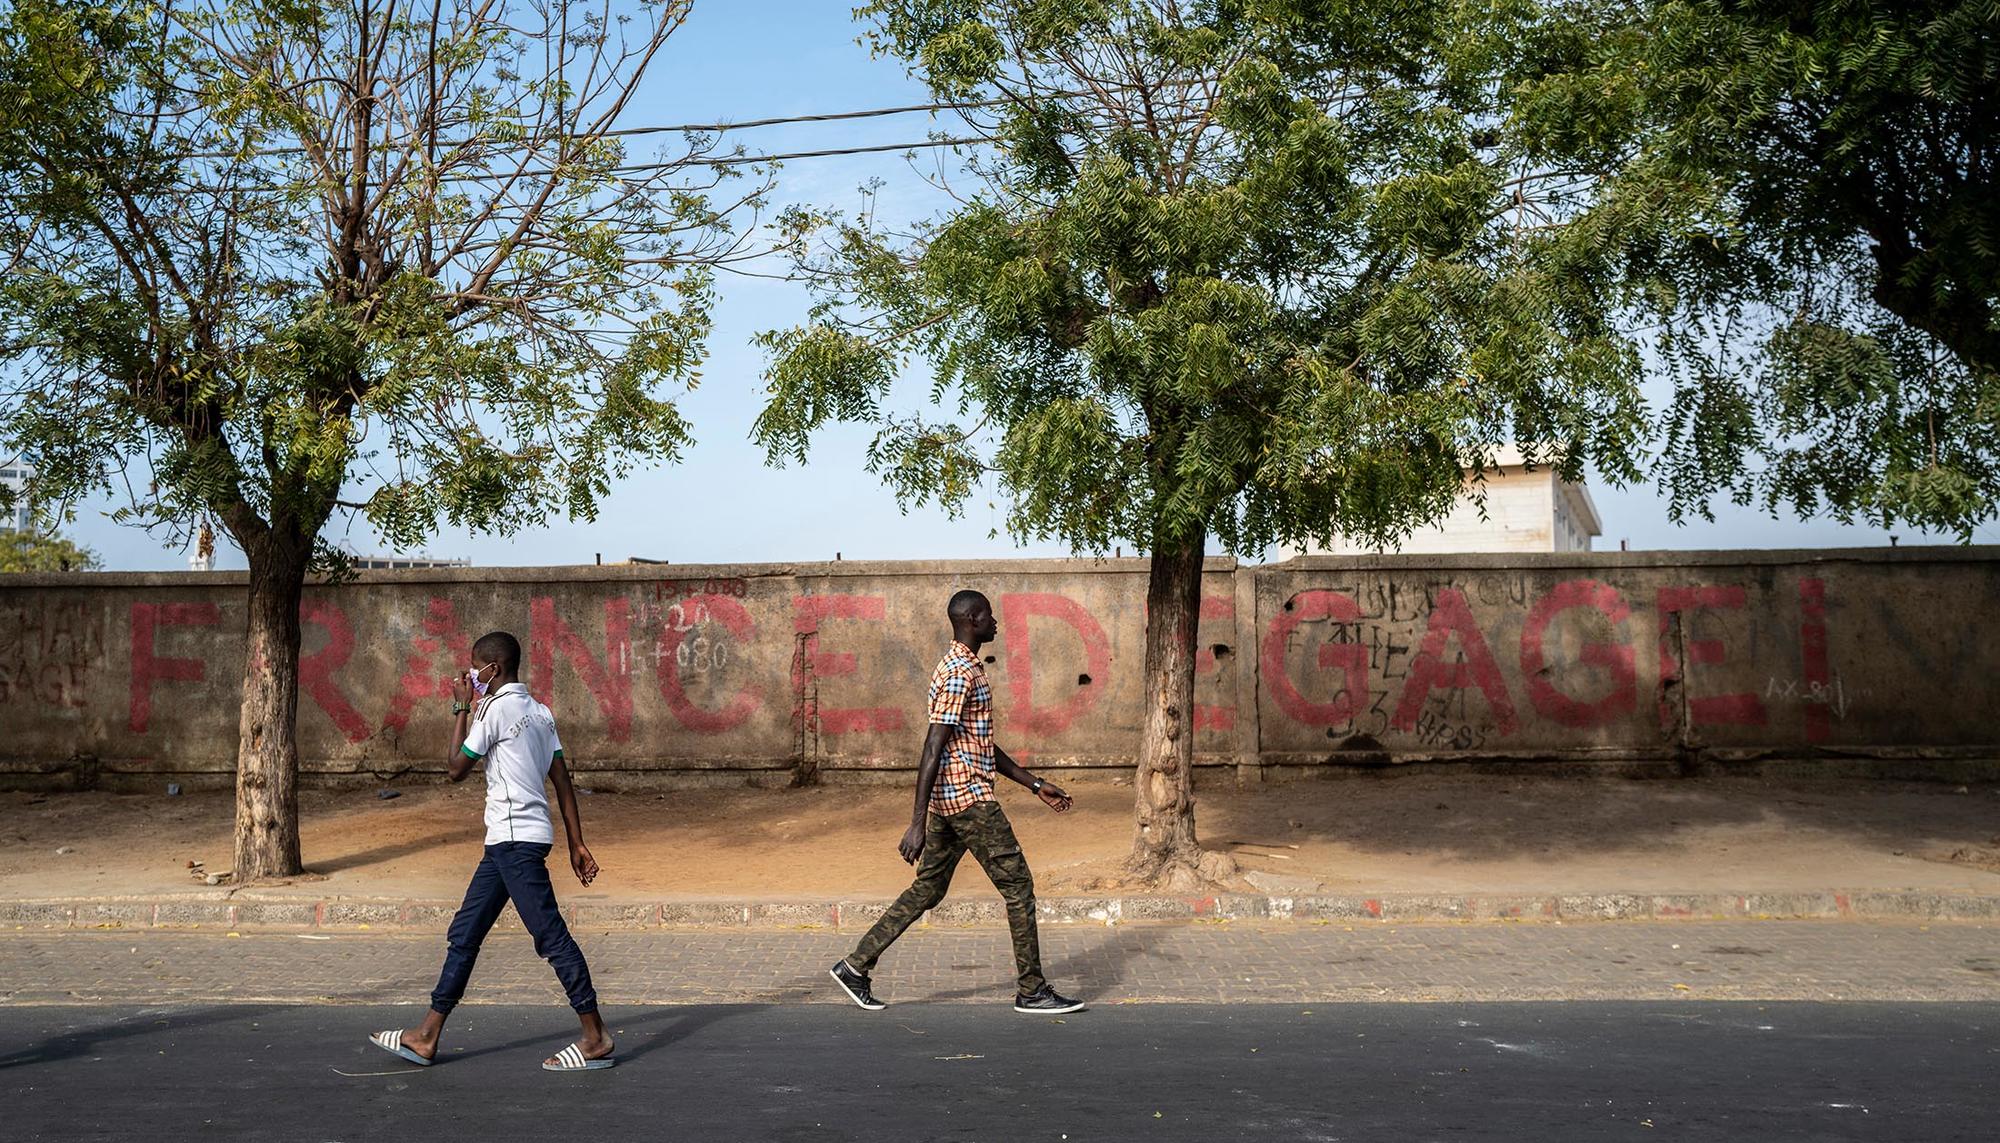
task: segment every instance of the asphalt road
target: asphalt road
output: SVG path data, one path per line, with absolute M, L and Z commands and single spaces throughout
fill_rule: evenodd
M 538 1068 L 575 1027 L 563 1008 L 467 1005 L 453 1019 L 440 1065 L 418 1070 L 364 1043 L 366 1032 L 416 1019 L 416 1006 L 0 1007 L 0 1140 L 620 1140 L 916 1141 L 1267 1140 L 1993 1140 L 2000 1097 L 2000 1004 L 1572 1003 L 1316 1005 L 1116 1005 L 1054 1021 L 1017 1015 L 1004 1005 L 899 1005 L 877 1014 L 820 1006 L 665 1006 L 608 1011 L 623 1061 L 613 1071 L 561 1076 Z

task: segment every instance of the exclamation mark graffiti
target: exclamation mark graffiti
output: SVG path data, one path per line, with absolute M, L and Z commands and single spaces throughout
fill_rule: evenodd
M 1801 622 L 1800 633 L 1803 675 L 1808 693 L 1806 708 L 1806 738 L 1808 742 L 1822 742 L 1830 737 L 1832 717 L 1831 702 L 1833 693 L 1830 676 L 1825 615 L 1825 587 L 1822 579 L 1805 578 L 1800 581 Z

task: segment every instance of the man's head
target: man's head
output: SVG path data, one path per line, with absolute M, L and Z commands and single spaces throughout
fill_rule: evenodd
M 483 674 L 488 666 L 492 666 L 491 677 L 514 677 L 518 672 L 521 659 L 521 649 L 519 641 L 512 635 L 506 632 L 496 631 L 484 635 L 475 642 L 472 649 L 473 668 Z
M 961 641 L 969 643 L 984 643 L 993 640 L 997 634 L 997 623 L 987 597 L 977 591 L 963 590 L 952 596 L 947 609 L 954 633 Z

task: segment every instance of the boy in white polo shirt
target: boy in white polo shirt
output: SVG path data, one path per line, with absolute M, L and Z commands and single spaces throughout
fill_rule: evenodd
M 378 1047 L 425 1067 L 434 1062 L 444 1021 L 462 997 L 485 936 L 509 900 L 534 939 L 537 954 L 550 962 L 582 1024 L 580 1039 L 543 1063 L 547 1071 L 585 1071 L 613 1067 L 614 1044 L 600 1018 L 587 964 L 560 913 L 546 866 L 554 835 L 544 785 L 552 783 L 564 822 L 572 870 L 587 887 L 600 870 L 582 839 L 578 805 L 552 714 L 517 679 L 522 647 L 511 634 L 494 631 L 473 644 L 471 670 L 452 679 L 454 730 L 448 773 L 451 782 L 463 781 L 475 764 L 484 760 L 487 779 L 485 849 L 462 906 L 449 928 L 447 957 L 424 1021 L 416 1029 L 384 1031 L 370 1038 Z M 474 692 L 483 693 L 474 711 Z

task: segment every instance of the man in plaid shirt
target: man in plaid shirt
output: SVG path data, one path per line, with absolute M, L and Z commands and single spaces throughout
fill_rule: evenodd
M 1015 1011 L 1033 1014 L 1060 1014 L 1081 1010 L 1085 1005 L 1057 994 L 1041 974 L 1033 880 L 1010 825 L 994 795 L 995 772 L 1027 787 L 1058 814 L 1071 809 L 1072 799 L 1058 787 L 1027 772 L 993 742 L 991 691 L 977 651 L 998 634 L 990 602 L 979 592 L 961 591 L 947 605 L 955 641 L 934 671 L 930 688 L 929 725 L 921 757 L 912 823 L 897 846 L 902 859 L 917 866 L 916 880 L 861 939 L 854 952 L 831 967 L 830 974 L 856 1004 L 872 1012 L 886 1006 L 872 995 L 870 973 L 880 954 L 925 912 L 943 900 L 958 861 L 969 849 L 1005 900 L 1018 974 Z

